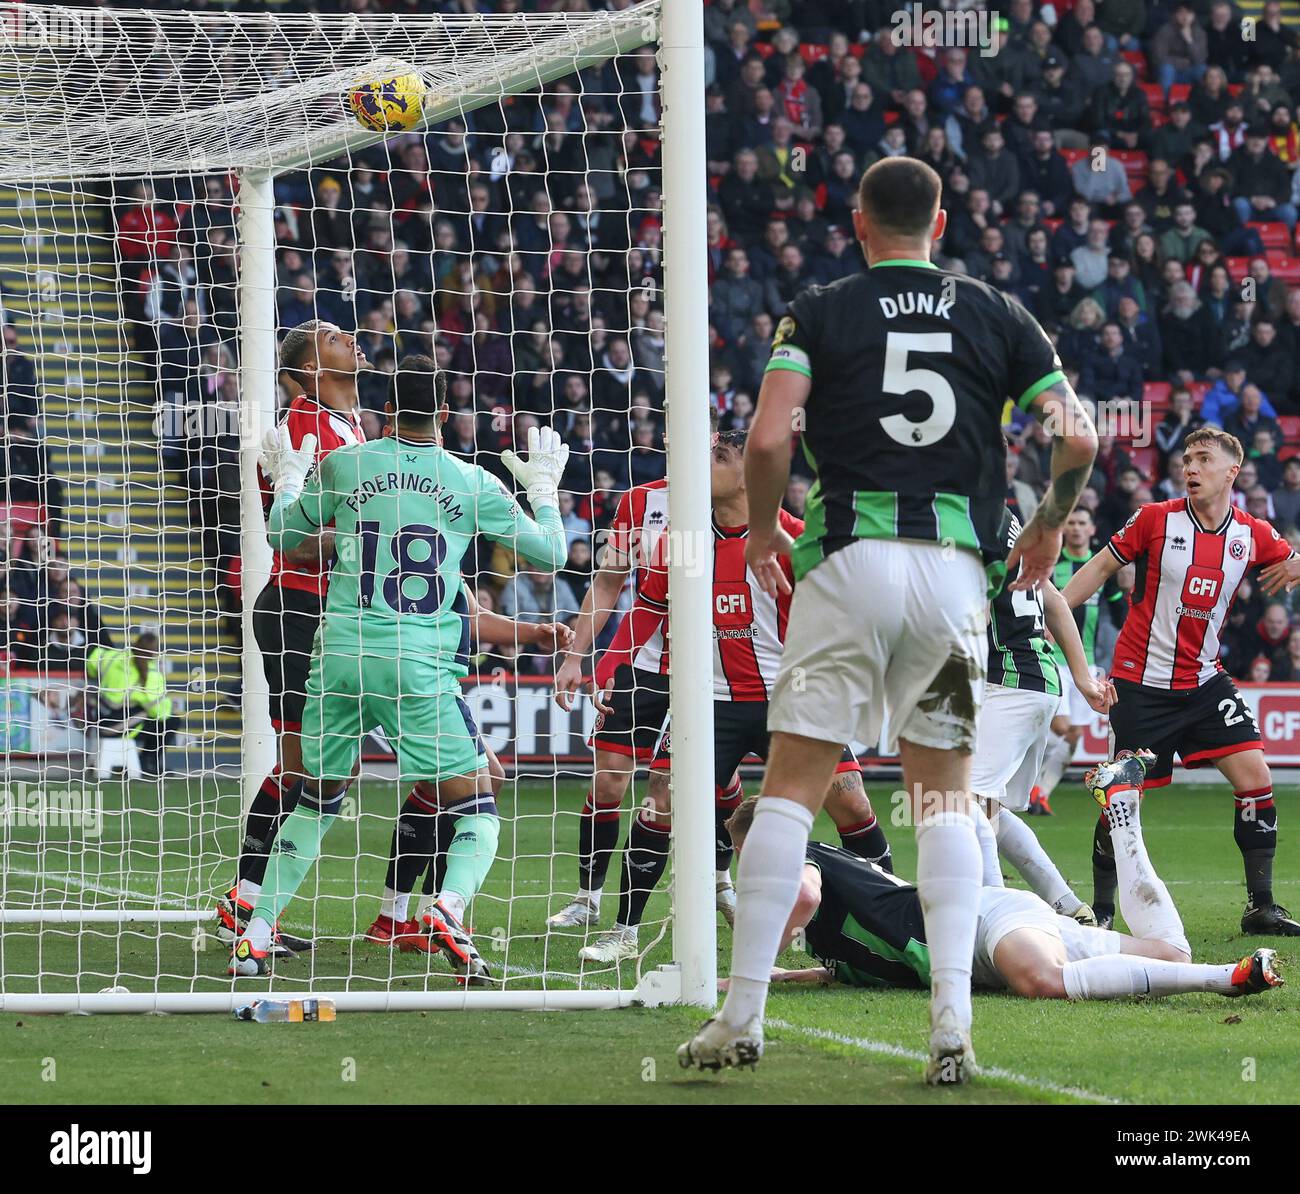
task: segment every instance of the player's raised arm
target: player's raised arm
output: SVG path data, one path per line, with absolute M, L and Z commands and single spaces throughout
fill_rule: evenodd
M 569 449 L 551 428 L 529 428 L 527 459 L 507 450 L 501 460 L 525 489 L 535 517 L 529 517 L 490 474 L 481 470 L 481 486 L 477 514 L 479 530 L 489 538 L 511 548 L 531 564 L 544 571 L 555 572 L 562 567 L 567 557 L 567 540 L 558 507 L 558 485 L 568 459 Z
M 1085 602 L 1104 585 L 1107 580 L 1125 566 L 1125 562 L 1118 559 L 1107 548 L 1103 548 L 1074 574 L 1061 594 L 1068 608 L 1073 609 Z
M 321 486 L 324 464 L 308 479 L 315 461 L 316 437 L 310 434 L 304 437 L 301 446 L 294 449 L 287 426 L 281 425 L 268 431 L 263 440 L 261 463 L 264 471 L 274 484 L 275 496 L 268 520 L 268 538 L 272 547 L 282 552 L 294 548 L 332 522 L 336 497 Z
M 1117 700 L 1113 684 L 1107 679 L 1093 677 L 1075 620 L 1060 591 L 1049 580 L 1041 587 L 1046 625 L 1056 642 L 1061 648 L 1075 684 L 1091 708 L 1104 715 Z
M 776 558 L 783 544 L 778 542 L 778 515 L 789 480 L 791 442 L 797 411 L 803 408 L 811 389 L 810 375 L 791 367 L 775 367 L 776 353 L 764 376 L 756 414 L 748 434 L 745 455 L 745 477 L 750 519 L 746 558 L 760 585 L 768 595 L 790 592 L 790 585 Z
M 548 653 L 567 649 L 574 639 L 573 631 L 562 623 L 535 623 L 518 621 L 483 609 L 467 585 L 463 590 L 466 600 L 471 633 L 476 642 L 523 644 L 541 646 Z
M 1052 435 L 1051 483 L 1039 507 L 1022 532 L 1008 559 L 1008 567 L 1020 562 L 1020 573 L 1012 588 L 1025 591 L 1048 580 L 1061 552 L 1064 524 L 1091 475 L 1098 445 L 1096 430 L 1092 420 L 1067 381 L 1061 378 L 1023 402 L 1034 416 Z

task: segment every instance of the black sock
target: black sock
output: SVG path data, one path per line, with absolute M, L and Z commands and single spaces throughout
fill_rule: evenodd
M 1109 826 L 1104 816 L 1100 816 L 1094 831 L 1093 857 L 1093 897 L 1092 906 L 1098 919 L 1113 918 L 1115 914 L 1115 904 L 1118 881 Z
M 282 786 L 282 776 L 277 768 L 263 783 L 254 797 L 245 819 L 245 829 L 238 865 L 238 878 L 259 884 L 263 881 L 271 850 L 276 838 L 281 821 L 296 805 L 302 786 L 300 781 L 286 792 Z
M 579 832 L 579 885 L 583 890 L 598 891 L 604 886 L 611 860 L 618 843 L 619 819 L 619 805 L 597 805 L 593 792 L 589 791 L 581 814 Z
M 438 816 L 435 823 L 435 836 L 432 861 L 425 874 L 422 890 L 424 895 L 436 895 L 441 889 L 444 883 L 447 866 L 447 851 L 455 835 L 458 816 L 443 813 Z
M 725 825 L 744 798 L 743 788 L 738 780 L 724 789 L 715 786 L 715 868 L 718 873 L 729 871 L 734 855 L 734 848 L 731 836 Z
M 1271 906 L 1274 901 L 1272 886 L 1272 872 L 1277 839 L 1277 812 L 1271 788 L 1235 793 L 1234 837 L 1243 857 L 1247 890 L 1250 904 L 1256 907 Z
M 841 845 L 843 849 L 878 865 L 883 869 L 892 873 L 892 856 L 888 840 L 878 819 L 874 814 L 869 821 L 846 826 L 838 827 Z
M 623 856 L 622 887 L 616 924 L 628 926 L 640 925 L 649 898 L 664 873 L 669 855 L 669 826 L 661 821 L 649 826 L 639 815 L 633 822 Z
M 384 886 L 402 894 L 412 893 L 420 876 L 429 865 L 434 851 L 435 826 L 439 815 L 413 791 L 408 795 L 395 824 L 390 849 L 389 863 Z

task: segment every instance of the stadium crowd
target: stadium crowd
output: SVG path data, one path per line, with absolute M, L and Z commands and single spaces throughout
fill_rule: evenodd
M 1192 428 L 1215 422 L 1240 437 L 1247 455 L 1234 500 L 1300 546 L 1300 256 L 1293 245 L 1300 194 L 1300 40 L 1271 0 L 1247 39 L 1238 9 L 1224 0 L 1156 4 L 1140 0 L 1009 0 L 993 49 L 896 45 L 890 4 L 867 0 L 708 0 L 705 11 L 711 393 L 725 430 L 749 424 L 775 326 L 796 293 L 865 268 L 851 225 L 858 177 L 880 156 L 914 154 L 942 176 L 949 226 L 936 261 L 1017 296 L 1048 329 L 1077 392 L 1096 403 L 1103 444 L 1086 503 L 1102 541 L 1144 503 L 1183 494 L 1180 445 Z M 374 368 L 360 383 L 365 431 L 379 436 L 396 360 L 410 352 L 430 353 L 450 376 L 447 446 L 506 478 L 499 456 L 541 421 L 556 427 L 572 448 L 562 508 L 571 543 L 567 568 L 551 582 L 485 547 L 471 558 L 480 603 L 523 618 L 571 617 L 590 583 L 593 549 L 627 487 L 664 476 L 662 247 L 657 66 L 649 48 L 572 78 L 276 182 L 277 310 L 282 331 L 315 317 L 355 330 Z M 232 609 L 238 602 L 238 470 L 232 410 L 237 396 L 236 192 L 229 176 L 121 185 L 111 196 L 126 312 L 139 350 L 156 368 L 164 462 L 188 472 L 195 523 L 203 527 Z M 1223 663 L 1238 678 L 1300 681 L 1300 621 L 1288 600 L 1266 605 L 1248 582 L 1233 609 Z M 1028 517 L 1048 478 L 1047 437 L 1008 405 L 1008 498 Z M 622 8 L 628 3 L 345 2 L 279 5 L 334 13 Z M 35 393 L 5 364 L 9 442 L 21 446 Z M 801 516 L 812 477 L 798 452 L 786 505 Z M 546 659 L 514 660 L 509 645 L 483 644 L 483 666 L 546 667 Z M 251 6 L 185 1 L 185 10 L 241 10 Z

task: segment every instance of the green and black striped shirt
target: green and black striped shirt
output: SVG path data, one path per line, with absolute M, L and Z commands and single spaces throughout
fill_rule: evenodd
M 807 498 L 806 525 L 792 556 L 797 579 L 831 553 L 860 538 L 889 538 L 944 542 L 981 554 L 986 564 L 998 558 L 1006 485 L 1002 413 L 1008 396 L 1025 408 L 1040 392 L 1065 378 L 1053 346 L 1032 316 L 1014 299 L 977 280 L 916 260 L 876 262 L 867 272 L 801 292 L 778 324 L 767 370 L 792 370 L 810 377 L 811 389 L 804 412 L 803 450 L 817 478 Z
M 1062 689 L 1057 660 L 1044 634 L 1045 622 L 1042 592 L 1039 587 L 1024 591 L 1012 591 L 1009 586 L 1020 575 L 1018 563 L 1012 573 L 1007 573 L 1004 565 L 996 570 L 1002 581 L 1001 588 L 991 602 L 988 630 L 988 682 L 1016 689 L 1059 695 Z M 1007 509 L 1004 522 L 1005 550 L 1009 553 L 1021 531 L 1019 520 Z

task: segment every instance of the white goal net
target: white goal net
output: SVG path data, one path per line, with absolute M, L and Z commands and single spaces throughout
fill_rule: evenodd
M 650 888 L 621 852 L 645 792 L 644 771 L 625 779 L 621 801 L 596 800 L 590 741 L 597 710 L 584 694 L 567 710 L 554 700 L 561 645 L 574 625 L 629 490 L 667 478 L 666 421 L 672 410 L 674 531 L 707 530 L 705 285 L 685 261 L 703 258 L 703 166 L 697 12 L 670 39 L 656 1 L 595 14 L 320 16 L 0 4 L 0 76 L 11 99 L 0 132 L 0 301 L 3 311 L 5 501 L 0 502 L 0 673 L 5 709 L 0 812 L 0 1008 L 23 1010 L 226 1010 L 266 993 L 334 995 L 343 1007 L 592 1006 L 713 997 L 713 785 L 676 813 Z M 494 792 L 472 809 L 431 797 L 404 731 L 348 736 L 348 725 L 303 715 L 307 669 L 327 666 L 331 643 L 308 624 L 343 550 L 373 551 L 353 571 L 410 610 L 435 589 L 425 564 L 440 544 L 358 525 L 355 538 L 270 549 L 265 524 L 271 496 L 255 465 L 263 430 L 277 422 L 318 433 L 320 453 L 394 432 L 388 410 L 412 358 L 429 358 L 448 385 L 443 449 L 517 490 L 502 453 L 526 450 L 529 428 L 553 427 L 570 449 L 558 496 L 565 548 L 553 573 L 507 537 L 471 536 L 461 564 L 465 591 L 484 617 L 466 617 L 459 689 L 435 717 L 399 715 L 441 755 L 490 751 Z M 230 978 L 227 923 L 242 927 L 259 905 L 273 840 L 302 793 L 294 754 L 281 750 L 299 728 L 308 759 L 359 761 L 319 855 L 277 923 L 283 949 L 268 977 Z M 674 672 L 674 775 L 711 775 L 709 684 L 677 699 L 709 654 L 694 649 Z M 411 937 L 422 913 L 448 892 L 488 971 L 467 983 L 463 959 Z M 708 642 L 699 558 L 672 567 L 675 649 Z M 408 129 L 362 127 L 349 105 L 359 87 L 383 98 L 413 86 L 421 118 Z M 401 679 L 367 659 L 356 702 L 366 731 Z M 605 900 L 587 924 L 555 928 L 547 919 L 602 882 Z M 597 653 L 612 642 L 635 579 L 635 565 L 617 598 L 598 611 Z M 640 921 L 632 949 L 590 952 L 615 921 Z M 497 840 L 491 860 L 466 858 L 472 827 Z M 352 374 L 328 354 L 355 348 L 365 358 Z M 664 364 L 673 312 L 673 381 Z

